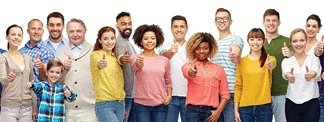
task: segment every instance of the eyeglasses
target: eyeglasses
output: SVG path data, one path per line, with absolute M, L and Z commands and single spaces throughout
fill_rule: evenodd
M 222 17 L 219 17 L 215 18 L 216 23 L 217 22 L 221 22 L 223 20 L 225 22 L 229 21 L 231 18 L 232 17 L 226 17 L 220 18 Z

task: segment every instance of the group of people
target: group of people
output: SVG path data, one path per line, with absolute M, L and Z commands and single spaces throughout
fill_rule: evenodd
M 23 29 L 15 24 L 8 27 L 6 31 L 6 38 L 8 42 L 8 52 L 1 49 L 0 64 L 0 80 L 3 88 L 1 95 L 1 121 L 9 122 L 20 121 L 36 121 L 45 122 L 49 121 L 88 122 L 177 122 L 180 114 L 181 122 L 250 122 L 254 121 L 263 122 L 272 122 L 273 115 L 276 122 L 324 122 L 324 85 L 320 85 L 324 62 L 323 53 L 324 42 L 316 39 L 317 34 L 321 28 L 321 19 L 315 14 L 309 16 L 306 21 L 305 30 L 299 28 L 292 31 L 289 38 L 279 34 L 280 17 L 278 12 L 274 9 L 267 9 L 263 16 L 263 24 L 266 32 L 259 28 L 252 28 L 247 35 L 247 41 L 251 50 L 249 55 L 241 57 L 244 44 L 243 39 L 230 31 L 232 20 L 230 12 L 226 9 L 220 7 L 215 14 L 215 24 L 219 32 L 219 38 L 215 39 L 210 33 L 198 32 L 191 36 L 188 41 L 184 38 L 188 31 L 187 19 L 179 14 L 171 18 L 171 31 L 173 35 L 173 41 L 165 43 L 162 29 L 157 25 L 142 25 L 137 28 L 130 40 L 133 28 L 130 13 L 126 12 L 119 13 L 116 18 L 116 30 L 109 26 L 102 27 L 98 32 L 97 38 L 94 47 L 85 40 L 85 35 L 87 31 L 85 24 L 82 20 L 74 18 L 66 23 L 68 39 L 62 37 L 62 32 L 65 27 L 63 15 L 57 11 L 48 15 L 46 24 L 49 34 L 48 40 L 43 41 L 42 36 L 44 32 L 43 24 L 39 19 L 34 19 L 29 22 L 27 32 L 30 38 L 23 48 L 17 49 L 23 38 Z M 141 52 L 136 52 L 131 40 L 140 48 Z

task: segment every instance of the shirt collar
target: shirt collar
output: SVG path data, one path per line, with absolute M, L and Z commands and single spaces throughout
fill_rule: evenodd
M 74 50 L 72 49 L 76 48 L 80 50 L 82 49 L 84 43 L 83 41 L 80 45 L 76 46 L 75 45 L 71 43 L 70 46 L 71 46 L 71 50 Z
M 64 37 L 62 34 L 62 41 L 59 43 L 66 44 L 67 44 L 69 40 L 65 38 Z M 46 43 L 50 43 L 50 37 L 48 37 L 48 39 L 44 42 Z
M 37 42 L 35 46 L 31 47 L 34 48 L 34 47 L 41 48 L 44 44 L 44 42 L 41 40 Z M 25 44 L 25 48 L 26 47 L 30 48 L 30 40 Z

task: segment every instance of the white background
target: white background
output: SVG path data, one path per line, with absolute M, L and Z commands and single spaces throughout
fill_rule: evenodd
M 291 31 L 296 28 L 305 28 L 306 20 L 309 15 L 316 14 L 323 18 L 324 18 L 324 4 L 318 0 L 309 0 L 305 1 L 291 0 L 270 0 L 266 1 L 256 0 L 207 0 L 195 0 L 191 1 L 187 0 L 162 0 L 158 1 L 150 0 L 105 0 L 101 1 L 91 0 L 52 0 L 48 1 L 40 0 L 2 0 L 0 3 L 0 13 L 1 17 L 0 28 L 0 48 L 7 49 L 7 41 L 5 38 L 5 32 L 8 27 L 13 24 L 17 24 L 23 27 L 24 31 L 24 38 L 20 48 L 29 40 L 29 36 L 27 33 L 27 25 L 30 20 L 36 18 L 41 20 L 44 24 L 44 31 L 43 40 L 47 39 L 49 34 L 46 28 L 46 22 L 47 15 L 54 11 L 61 12 L 65 18 L 65 24 L 72 18 L 78 18 L 84 21 L 88 30 L 86 34 L 86 40 L 92 44 L 94 44 L 97 37 L 97 33 L 100 28 L 104 26 L 111 26 L 115 28 L 117 14 L 123 11 L 130 12 L 133 24 L 133 34 L 137 27 L 143 24 L 155 24 L 161 27 L 165 36 L 165 42 L 171 41 L 173 37 L 170 29 L 171 25 L 171 18 L 175 15 L 184 15 L 187 19 L 189 29 L 186 38 L 187 39 L 196 32 L 209 32 L 216 38 L 218 38 L 218 31 L 214 23 L 215 13 L 218 8 L 222 7 L 227 9 L 232 13 L 233 23 L 231 26 L 231 32 L 236 34 L 242 37 L 245 43 L 242 56 L 248 55 L 249 47 L 246 42 L 246 38 L 248 31 L 252 28 L 264 28 L 262 23 L 264 11 L 269 8 L 275 8 L 280 14 L 281 25 L 279 27 L 279 34 L 281 34 L 288 37 Z M 64 28 L 63 35 L 66 39 L 68 37 Z M 323 32 L 322 30 L 318 35 L 319 40 Z

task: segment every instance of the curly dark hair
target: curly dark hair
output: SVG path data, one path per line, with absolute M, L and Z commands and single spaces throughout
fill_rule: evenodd
M 136 45 L 142 49 L 143 49 L 143 45 L 141 44 L 144 34 L 145 33 L 149 31 L 151 31 L 155 33 L 157 42 L 155 49 L 156 48 L 162 45 L 164 41 L 164 38 L 162 30 L 158 25 L 148 25 L 144 24 L 146 25 L 142 25 L 138 27 L 135 31 L 134 36 L 133 34 L 133 39 Z

